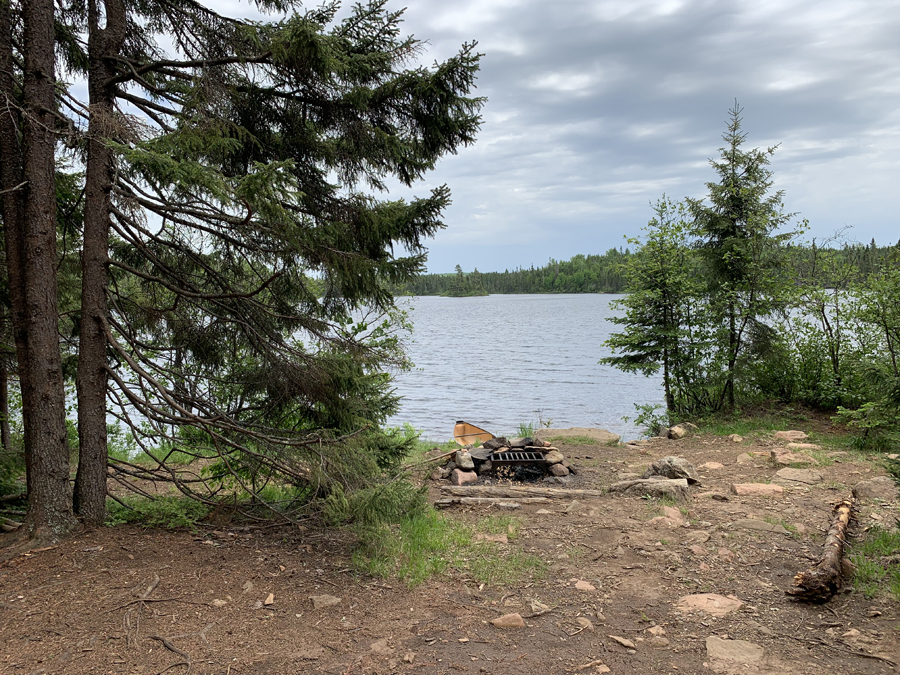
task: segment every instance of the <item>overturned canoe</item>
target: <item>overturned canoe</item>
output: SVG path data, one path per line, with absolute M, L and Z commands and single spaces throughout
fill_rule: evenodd
M 483 442 L 494 438 L 493 434 L 474 425 L 461 421 L 457 421 L 454 430 L 454 439 L 459 445 L 463 446 L 479 442 Z

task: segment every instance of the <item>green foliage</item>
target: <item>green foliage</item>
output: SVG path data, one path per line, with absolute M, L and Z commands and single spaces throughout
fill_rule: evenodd
M 654 404 L 634 404 L 638 413 L 634 419 L 634 424 L 639 427 L 644 429 L 643 435 L 648 438 L 658 436 L 662 430 L 670 427 L 672 421 L 668 413 L 659 406 Z M 624 420 L 629 421 L 628 416 Z
M 482 276 L 476 268 L 470 275 L 466 275 L 463 271 L 460 265 L 456 265 L 452 284 L 447 291 L 440 294 L 449 297 L 463 297 L 484 296 L 489 295 L 485 289 Z
M 25 464 L 24 451 L 21 449 L 17 450 L 14 448 L 7 451 L 0 450 L 0 496 L 20 494 L 24 495 L 25 489 Z
M 451 274 L 424 274 L 393 288 L 396 294 L 421 296 L 432 295 L 455 295 L 458 287 L 470 284 L 484 291 L 474 294 L 592 293 L 619 293 L 625 290 L 625 278 L 621 270 L 621 263 L 629 258 L 631 252 L 612 249 L 601 255 L 577 255 L 566 261 L 551 260 L 544 267 L 480 273 L 476 270 L 468 275 L 463 274 L 462 285 L 458 276 L 462 270 Z
M 516 522 L 504 518 L 484 520 L 474 528 L 452 521 L 431 508 L 404 517 L 395 525 L 374 523 L 358 529 L 359 544 L 353 555 L 353 561 L 356 568 L 365 573 L 386 578 L 398 578 L 412 588 L 435 574 L 444 575 L 451 572 L 464 573 L 478 582 L 496 584 L 515 584 L 524 579 L 535 580 L 541 578 L 547 569 L 546 564 L 536 557 L 512 550 L 501 550 L 496 543 L 476 541 L 474 534 L 479 531 L 494 533 L 502 531 L 515 537 Z
M 346 492 L 340 485 L 335 485 L 325 499 L 322 509 L 323 515 L 328 523 L 332 525 L 356 524 L 362 527 L 376 527 L 383 523 L 399 523 L 406 515 L 411 517 L 424 511 L 428 507 L 424 488 L 416 487 L 403 479 L 379 485 Z
M 854 546 L 850 559 L 856 567 L 853 584 L 868 599 L 872 599 L 882 592 L 886 592 L 893 596 L 895 601 L 900 601 L 900 564 L 897 560 L 900 549 L 900 529 L 890 529 L 872 528 L 866 535 L 865 539 Z
M 113 526 L 130 523 L 150 527 L 156 527 L 169 529 L 182 528 L 193 528 L 210 512 L 210 507 L 193 499 L 182 496 L 163 496 L 151 499 L 141 496 L 134 495 L 121 498 L 121 502 L 109 499 L 107 509 L 108 513 L 107 526 Z

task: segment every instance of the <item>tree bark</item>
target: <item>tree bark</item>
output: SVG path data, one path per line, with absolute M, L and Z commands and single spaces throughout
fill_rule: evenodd
M 9 452 L 11 449 L 11 444 L 9 418 L 9 393 L 8 389 L 9 373 L 6 359 L 0 360 L 0 446 L 5 451 Z
M 21 379 L 23 409 L 27 410 L 25 441 L 26 463 L 28 471 L 29 511 L 26 521 L 27 532 L 34 537 L 56 538 L 70 531 L 76 523 L 72 511 L 68 450 L 65 417 L 65 400 L 58 329 L 55 168 L 55 69 L 54 0 L 28 0 L 23 3 L 25 71 L 23 81 L 23 176 L 27 184 L 24 196 L 20 272 L 24 273 L 24 297 L 25 367 Z
M 855 505 L 851 496 L 837 504 L 834 508 L 831 526 L 827 534 L 822 557 L 814 566 L 794 576 L 794 587 L 785 592 L 798 599 L 818 603 L 824 603 L 831 599 L 841 587 L 844 581 L 845 573 L 843 561 L 843 552 L 850 523 L 853 518 Z
M 121 0 L 104 1 L 105 28 L 100 28 L 100 14 L 96 0 L 88 2 L 89 41 L 88 48 L 90 62 L 89 77 L 90 118 L 88 130 L 88 147 L 82 263 L 82 297 L 78 368 L 76 378 L 78 405 L 79 457 L 74 496 L 75 510 L 87 526 L 100 526 L 106 519 L 107 428 L 106 424 L 107 358 L 106 326 L 108 310 L 107 298 L 109 234 L 114 159 L 107 144 L 115 113 L 113 88 L 106 83 L 116 74 L 111 59 L 121 51 L 125 36 L 125 7 Z

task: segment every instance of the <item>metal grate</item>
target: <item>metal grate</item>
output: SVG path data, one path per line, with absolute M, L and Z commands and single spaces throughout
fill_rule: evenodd
M 546 462 L 543 454 L 538 452 L 510 451 L 499 453 L 494 453 L 489 457 L 494 466 L 511 466 L 535 464 L 545 464 Z

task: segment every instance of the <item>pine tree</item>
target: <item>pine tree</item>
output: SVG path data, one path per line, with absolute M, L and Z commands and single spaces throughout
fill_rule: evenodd
M 245 477 L 261 468 L 297 481 L 311 480 L 301 456 L 322 458 L 319 448 L 334 438 L 370 436 L 397 404 L 382 369 L 402 359 L 390 322 L 353 320 L 364 306 L 390 317 L 394 306 L 388 285 L 402 283 L 423 268 L 425 239 L 444 226 L 439 218 L 450 197 L 446 185 L 412 201 L 378 199 L 389 176 L 411 187 L 444 155 L 474 141 L 482 99 L 469 97 L 480 60 L 473 43 L 431 68 L 407 66 L 422 50 L 422 43 L 401 33 L 401 12 L 387 11 L 384 0 L 354 7 L 347 19 L 337 20 L 337 3 L 305 11 L 293 0 L 260 0 L 256 5 L 281 17 L 257 23 L 220 15 L 193 1 L 72 0 L 58 5 L 59 67 L 88 77 L 89 102 L 61 93 L 86 170 L 78 380 L 80 455 L 75 507 L 88 524 L 103 522 L 106 478 L 106 400 L 137 433 L 154 435 L 156 443 L 214 455 L 242 486 L 256 492 Z M 175 49 L 165 54 L 158 45 L 170 42 Z M 87 34 L 87 50 L 74 38 Z

